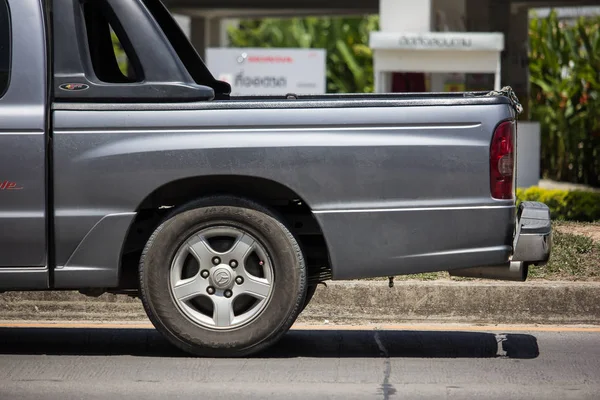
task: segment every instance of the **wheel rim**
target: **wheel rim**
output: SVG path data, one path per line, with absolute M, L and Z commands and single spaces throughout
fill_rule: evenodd
M 255 236 L 241 229 L 227 226 L 217 226 L 204 229 L 191 236 L 179 247 L 171 264 L 169 285 L 172 297 L 182 312 L 196 324 L 212 329 L 227 330 L 238 328 L 249 323 L 261 314 L 270 300 L 272 295 L 274 273 L 272 264 L 265 248 Z

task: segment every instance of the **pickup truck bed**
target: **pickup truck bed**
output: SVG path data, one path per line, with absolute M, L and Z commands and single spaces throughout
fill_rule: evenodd
M 489 165 L 489 141 L 497 121 L 513 116 L 511 107 L 500 98 L 470 99 L 471 105 L 454 106 L 438 105 L 432 97 L 428 105 L 399 108 L 402 100 L 316 100 L 222 101 L 208 102 L 184 109 L 164 109 L 159 105 L 144 105 L 138 109 L 109 104 L 96 108 L 88 103 L 83 110 L 78 104 L 61 104 L 54 112 L 55 199 L 57 236 L 57 263 L 65 267 L 56 274 L 55 284 L 67 287 L 60 279 L 71 267 L 81 271 L 87 266 L 67 262 L 82 240 L 101 219 L 113 213 L 116 219 L 130 220 L 149 194 L 160 191 L 158 197 L 166 195 L 165 184 L 178 185 L 170 194 L 177 197 L 194 187 L 199 195 L 229 191 L 234 187 L 243 194 L 253 186 L 260 188 L 259 181 L 283 186 L 309 207 L 318 224 L 312 224 L 312 230 L 320 228 L 328 244 L 333 278 L 343 279 L 425 272 L 459 267 L 501 263 L 508 259 L 514 228 L 515 205 L 513 200 L 498 201 L 490 197 L 489 173 L 482 173 Z M 89 285 L 113 286 L 119 279 L 114 260 L 100 270 L 95 262 L 88 273 Z M 88 236 L 95 248 L 108 241 Z M 124 237 L 126 229 L 111 233 L 111 238 Z M 110 229 L 103 226 L 113 219 L 107 219 L 95 229 Z M 304 102 L 302 108 L 287 105 Z M 204 183 L 204 177 L 212 177 L 210 184 Z M 77 210 L 90 210 L 89 216 Z M 121 239 L 113 244 L 120 249 Z M 102 254 L 115 253 L 107 248 Z
M 0 223 L 5 227 L 0 233 L 0 290 L 76 290 L 92 295 L 108 292 L 140 296 L 154 325 L 176 345 L 192 353 L 206 355 L 245 355 L 266 348 L 284 334 L 313 295 L 316 285 L 330 279 L 349 279 L 444 271 L 457 275 L 525 281 L 529 265 L 544 265 L 550 256 L 551 230 L 547 206 L 528 202 L 516 209 L 514 191 L 517 120 L 514 100 L 499 93 L 450 93 L 231 97 L 229 85 L 214 79 L 159 0 L 0 0 L 0 13 L 10 11 L 12 36 L 11 78 L 0 102 L 0 190 Z M 109 24 L 124 44 L 134 71 L 126 75 L 115 66 Z

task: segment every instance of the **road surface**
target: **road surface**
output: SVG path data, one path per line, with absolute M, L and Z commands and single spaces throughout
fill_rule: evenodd
M 298 326 L 271 350 L 258 356 L 242 359 L 205 359 L 191 357 L 173 348 L 155 331 L 145 325 L 106 325 L 102 328 L 85 325 L 36 325 L 0 323 L 0 399 L 120 399 L 124 397 L 150 399 L 328 399 L 414 399 L 437 398 L 460 399 L 600 399 L 600 328 L 552 327 L 408 326 L 360 327 Z

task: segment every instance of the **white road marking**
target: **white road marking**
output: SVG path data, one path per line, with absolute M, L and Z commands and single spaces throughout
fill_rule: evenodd
M 504 349 L 503 344 L 507 339 L 506 334 L 495 334 L 496 339 L 497 343 L 497 355 L 500 357 L 507 357 L 507 351 Z

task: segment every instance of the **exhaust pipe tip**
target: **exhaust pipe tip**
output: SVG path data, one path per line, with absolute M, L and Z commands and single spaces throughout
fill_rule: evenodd
M 526 281 L 528 274 L 528 265 L 521 261 L 513 261 L 505 265 L 496 266 L 479 267 L 458 269 L 448 271 L 451 276 L 497 280 L 514 281 L 522 282 Z

